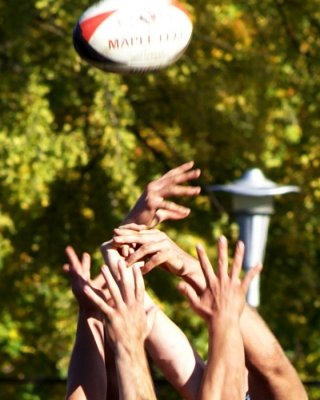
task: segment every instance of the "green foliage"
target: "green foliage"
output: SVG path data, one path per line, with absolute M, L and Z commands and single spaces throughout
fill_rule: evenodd
M 61 267 L 65 261 L 64 247 L 71 243 L 79 252 L 86 250 L 93 254 L 95 270 L 102 261 L 97 246 L 108 238 L 148 181 L 183 161 L 193 159 L 202 170 L 201 184 L 224 183 L 238 178 L 246 168 L 259 167 L 274 181 L 300 185 L 302 193 L 277 199 L 276 214 L 272 220 L 262 281 L 262 312 L 305 381 L 320 379 L 319 311 L 320 207 L 319 152 L 320 40 L 319 9 L 317 0 L 298 1 L 218 0 L 214 2 L 199 0 L 187 5 L 194 21 L 194 34 L 187 52 L 175 65 L 160 72 L 141 75 L 121 75 L 103 73 L 83 63 L 73 49 L 71 35 L 76 19 L 89 5 L 87 1 L 61 0 L 0 0 L 0 114 L 0 288 L 1 298 L 0 325 L 0 376 L 65 376 L 73 340 L 77 310 Z M 187 251 L 194 252 L 194 243 L 203 242 L 214 260 L 216 237 L 223 232 L 234 242 L 237 231 L 225 214 L 211 206 L 207 195 L 186 201 L 194 211 L 186 221 L 164 224 L 162 228 Z M 174 279 L 158 270 L 147 277 L 148 283 L 168 314 L 179 323 L 202 354 L 206 353 L 206 331 L 201 321 L 191 313 L 185 302 L 176 292 Z M 35 383 L 15 389 L 4 387 L 3 394 L 20 399 L 45 398 L 45 390 Z M 320 399 L 319 389 L 310 389 L 310 399 Z

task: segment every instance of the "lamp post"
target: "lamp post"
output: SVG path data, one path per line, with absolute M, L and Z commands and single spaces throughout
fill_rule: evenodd
M 233 208 L 239 228 L 239 239 L 243 241 L 245 245 L 245 252 L 243 264 L 243 269 L 247 271 L 259 262 L 263 262 L 267 239 L 270 216 L 274 213 L 273 202 L 273 196 L 300 191 L 299 187 L 295 186 L 281 186 L 266 178 L 260 169 L 255 168 L 246 171 L 242 177 L 232 183 L 224 185 L 212 185 L 207 187 L 208 192 L 223 192 L 232 194 L 232 204 Z M 247 296 L 247 301 L 251 306 L 256 307 L 260 304 L 260 277 L 258 276 L 253 279 L 250 285 Z

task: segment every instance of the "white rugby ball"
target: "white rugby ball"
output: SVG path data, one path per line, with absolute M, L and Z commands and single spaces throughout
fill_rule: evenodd
M 115 72 L 146 72 L 164 68 L 177 61 L 186 49 L 190 41 L 193 27 L 188 13 L 183 6 L 175 0 L 103 0 L 88 8 L 79 19 L 75 27 L 73 34 L 74 47 L 82 58 L 92 65 L 106 71 Z

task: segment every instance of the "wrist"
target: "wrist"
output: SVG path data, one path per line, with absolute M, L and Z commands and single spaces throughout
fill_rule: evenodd
M 123 341 L 125 342 L 118 341 L 114 343 L 114 351 L 115 357 L 121 359 L 121 360 L 134 361 L 140 358 L 142 354 L 145 354 L 144 344 L 144 340 L 141 340 L 134 344 L 135 345 L 130 345 L 130 341 Z
M 229 332 L 227 331 L 232 331 L 233 329 L 240 330 L 240 318 L 239 316 L 235 314 L 236 315 L 231 314 L 233 315 L 218 315 L 211 317 L 208 321 L 207 319 L 208 328 L 209 332 L 213 334 L 217 334 L 221 332 L 224 333 Z

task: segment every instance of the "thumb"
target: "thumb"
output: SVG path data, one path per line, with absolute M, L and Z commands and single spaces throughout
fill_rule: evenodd
M 188 283 L 184 281 L 178 283 L 177 288 L 180 293 L 187 298 L 192 307 L 196 307 L 196 306 L 198 302 L 198 296 L 194 288 Z
M 248 271 L 243 279 L 241 284 L 243 292 L 246 294 L 248 290 L 250 284 L 255 277 L 261 273 L 262 269 L 263 268 L 262 263 L 259 262 L 252 268 Z
M 70 274 L 70 268 L 71 270 L 70 265 L 71 264 L 64 264 L 62 268 L 64 272 L 68 274 L 69 272 Z

